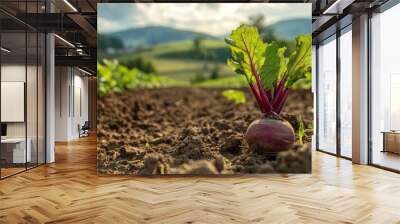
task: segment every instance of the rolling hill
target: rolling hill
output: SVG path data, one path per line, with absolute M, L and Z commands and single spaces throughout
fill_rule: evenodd
M 158 74 L 168 76 L 177 79 L 187 81 L 191 80 L 195 76 L 201 74 L 209 77 L 212 71 L 218 67 L 218 72 L 221 78 L 235 76 L 234 72 L 226 65 L 226 61 L 230 54 L 226 44 L 223 42 L 223 36 L 217 37 L 202 33 L 185 30 L 181 30 L 168 27 L 158 26 L 147 26 L 149 27 L 133 28 L 128 30 L 107 34 L 108 36 L 122 40 L 125 46 L 133 50 L 115 55 L 109 55 L 113 58 L 122 62 L 131 60 L 137 58 L 141 58 L 145 61 L 150 62 L 154 65 Z M 288 48 L 288 52 L 295 44 L 293 40 L 297 35 L 311 33 L 311 22 L 307 19 L 294 19 L 281 21 L 264 28 L 264 31 L 271 28 L 274 32 L 276 37 L 291 41 L 284 43 L 292 46 Z M 206 56 L 199 56 L 194 49 L 193 40 L 197 37 L 203 37 L 202 48 L 206 52 Z M 145 47 L 139 50 L 139 46 Z
M 137 52 L 120 55 L 115 58 L 122 62 L 134 58 L 141 58 L 152 63 L 160 75 L 165 75 L 177 79 L 187 81 L 191 79 L 197 74 L 204 74 L 208 76 L 211 70 L 217 66 L 219 67 L 219 75 L 224 76 L 229 76 L 234 75 L 233 71 L 225 64 L 229 53 L 223 40 L 217 39 L 204 39 L 203 44 L 204 49 L 209 53 L 208 60 L 199 59 L 193 52 L 193 41 L 187 40 L 164 43 L 155 45 L 148 49 Z M 210 58 L 212 54 L 214 58 Z
M 104 34 L 106 36 L 121 39 L 125 47 L 134 48 L 139 47 L 137 46 L 147 47 L 159 44 L 174 42 L 179 41 L 192 40 L 198 37 L 202 37 L 206 39 L 221 39 L 230 35 L 227 34 L 217 37 L 208 34 L 187 30 L 183 30 L 170 27 L 160 26 L 145 26 L 147 27 L 133 28 L 122 31 Z M 311 32 L 311 23 L 310 19 L 299 18 L 301 19 L 294 19 L 279 21 L 264 28 L 264 30 L 271 29 L 274 31 L 277 37 L 288 40 L 294 38 L 300 34 L 306 34 Z
M 277 37 L 288 40 L 293 39 L 298 35 L 301 34 L 306 34 L 311 33 L 311 19 L 305 19 L 301 18 L 303 19 L 293 19 L 280 21 L 276 23 L 272 24 L 268 27 L 266 27 L 266 29 L 271 28 L 274 30 Z
M 126 30 L 118 32 L 106 34 L 108 36 L 116 38 L 121 39 L 126 47 L 134 48 L 140 46 L 146 47 L 158 44 L 180 41 L 188 40 L 192 40 L 198 37 L 203 37 L 209 39 L 216 39 L 215 37 L 202 33 L 192 31 L 176 29 L 175 28 L 160 26 L 146 26 L 148 27 L 133 28 Z

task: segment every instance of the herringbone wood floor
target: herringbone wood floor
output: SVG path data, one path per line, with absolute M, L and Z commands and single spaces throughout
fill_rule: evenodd
M 19 175 L 0 181 L 0 223 L 174 223 L 326 223 L 371 223 L 375 224 L 400 223 L 400 175 L 381 170 L 373 167 L 353 165 L 348 161 L 318 152 L 313 153 L 313 175 L 295 175 L 283 176 L 277 175 L 210 178 L 170 178 L 147 178 L 112 176 L 98 176 L 96 172 L 96 145 L 94 137 L 79 141 L 57 145 L 57 163 L 43 166 Z

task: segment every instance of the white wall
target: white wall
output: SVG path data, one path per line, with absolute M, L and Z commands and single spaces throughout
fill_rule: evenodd
M 78 125 L 82 126 L 86 120 L 87 122 L 88 120 L 88 78 L 80 75 L 82 75 L 82 73 L 78 70 L 75 70 L 74 80 L 73 84 L 74 88 L 74 93 L 73 91 L 74 96 L 70 96 L 74 99 L 74 106 L 72 109 L 72 114 L 71 127 L 72 127 L 71 131 L 71 135 L 75 138 L 79 137 L 78 129 Z M 75 73 L 78 71 L 78 75 Z
M 2 70 L 1 75 L 2 81 L 20 81 L 25 82 L 25 76 L 26 72 L 25 70 L 26 68 L 24 63 L 24 65 L 12 64 L 3 64 L 1 67 Z
M 88 79 L 82 72 L 75 68 L 69 67 L 56 67 L 56 76 L 55 107 L 55 124 L 56 128 L 55 137 L 55 141 L 68 141 L 79 138 L 78 125 L 83 125 L 88 119 Z
M 55 141 L 67 141 L 68 139 L 69 126 L 68 122 L 69 112 L 69 96 L 68 96 L 70 80 L 69 72 L 69 68 L 65 67 L 56 67 L 55 70 L 55 114 L 54 112 L 55 118 Z
M 25 76 L 26 72 L 25 70 L 26 68 L 24 63 L 24 65 L 14 64 L 3 64 L 1 67 L 1 81 L 14 81 L 25 82 Z M 25 122 L 7 122 L 7 136 L 10 137 L 25 137 Z M 8 108 L 0 108 L 4 110 Z M 28 70 L 30 69 L 28 66 Z
M 12 138 L 25 138 L 26 135 L 29 140 L 32 158 L 31 162 L 36 162 L 37 158 L 39 163 L 44 163 L 45 156 L 44 155 L 45 146 L 44 137 L 45 132 L 44 129 L 45 122 L 44 117 L 44 87 L 43 78 L 44 74 L 42 72 L 41 66 L 31 65 L 25 66 L 25 64 L 11 63 L 6 63 L 1 66 L 1 82 L 24 82 L 26 85 L 26 107 L 25 105 L 19 108 L 21 113 L 26 113 L 26 120 L 19 122 L 5 122 L 7 125 L 7 137 Z M 13 108 L 7 107 L 2 107 L 3 112 L 9 110 L 13 110 Z M 21 90 L 21 94 L 24 94 L 24 90 Z M 13 111 L 8 111 L 8 113 L 13 113 Z M 7 96 L 2 95 L 2 98 Z

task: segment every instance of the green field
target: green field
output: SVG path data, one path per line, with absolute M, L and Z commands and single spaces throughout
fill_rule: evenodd
M 148 49 L 143 50 L 137 53 L 125 54 L 114 57 L 120 61 L 124 61 L 140 57 L 145 61 L 148 61 L 152 63 L 156 69 L 158 74 L 168 76 L 172 78 L 188 82 L 196 75 L 201 74 L 208 78 L 212 69 L 213 69 L 217 66 L 219 70 L 218 74 L 221 77 L 232 76 L 236 74 L 226 65 L 226 56 L 227 51 L 226 44 L 221 40 L 205 39 L 207 40 L 202 41 L 202 49 L 210 53 L 203 60 L 194 55 L 193 48 L 193 41 L 181 41 L 156 45 Z
M 144 77 L 139 79 L 139 84 L 133 84 L 140 86 L 148 86 L 155 87 L 179 85 L 202 87 L 231 88 L 244 87 L 248 85 L 244 76 L 237 75 L 227 66 L 226 61 L 230 54 L 226 45 L 223 40 L 211 39 L 204 39 L 201 43 L 201 49 L 206 52 L 206 56 L 199 57 L 196 53 L 193 41 L 179 41 L 155 45 L 149 48 L 138 51 L 133 53 L 108 56 L 109 58 L 116 59 L 123 65 L 123 62 L 140 58 L 144 61 L 149 62 L 153 65 L 156 71 L 155 74 L 147 74 L 147 76 L 136 76 L 139 77 Z M 311 84 L 310 80 L 302 80 L 293 86 L 294 89 L 311 89 Z M 212 71 L 218 66 L 218 77 L 215 79 L 210 79 Z M 114 89 L 112 81 L 110 81 L 110 89 Z M 201 80 L 196 79 L 199 75 L 203 76 Z M 127 74 L 129 72 L 122 72 Z M 103 55 L 100 58 L 100 62 Z
M 201 82 L 193 83 L 169 77 L 170 76 L 161 75 L 150 73 L 145 73 L 135 68 L 130 69 L 121 64 L 116 60 L 103 60 L 103 62 L 97 64 L 98 76 L 98 95 L 103 96 L 111 92 L 120 92 L 128 89 L 145 88 L 175 87 L 180 86 L 191 86 L 205 88 L 237 88 L 247 86 L 247 83 L 244 76 L 234 75 L 236 76 L 227 76 L 214 79 L 207 79 Z
M 200 83 L 195 84 L 194 86 L 200 87 L 215 88 L 237 88 L 246 87 L 249 85 L 248 84 L 244 76 L 234 75 L 236 76 L 223 77 L 218 79 L 212 80 L 207 80 Z

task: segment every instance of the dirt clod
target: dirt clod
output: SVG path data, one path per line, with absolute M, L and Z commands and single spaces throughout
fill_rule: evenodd
M 221 151 L 222 153 L 227 152 L 231 154 L 236 155 L 240 153 L 241 151 L 241 139 L 238 137 L 234 137 L 232 138 L 228 138 L 225 142 L 221 147 Z
M 180 174 L 199 175 L 211 175 L 220 173 L 218 171 L 212 162 L 203 160 L 199 160 L 201 161 L 190 161 L 190 162 L 170 171 L 170 174 Z
M 143 175 L 158 174 L 165 174 L 168 170 L 169 167 L 162 155 L 155 153 L 147 155 L 144 159 L 144 165 L 143 169 L 141 169 L 139 174 Z

